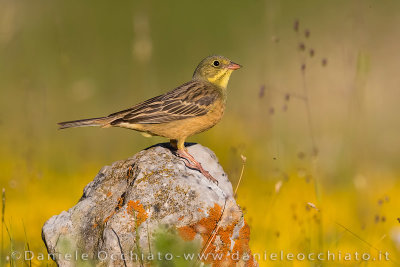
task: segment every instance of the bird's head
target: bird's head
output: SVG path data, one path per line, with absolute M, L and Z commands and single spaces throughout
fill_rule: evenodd
M 206 58 L 201 61 L 197 67 L 193 75 L 193 79 L 200 80 L 204 80 L 210 82 L 215 85 L 221 88 L 226 89 L 230 76 L 234 70 L 238 70 L 241 66 L 222 56 L 217 55 L 213 55 Z

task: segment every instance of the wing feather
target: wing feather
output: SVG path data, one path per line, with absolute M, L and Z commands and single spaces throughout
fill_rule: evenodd
M 209 108 L 221 95 L 218 89 L 209 84 L 198 81 L 191 81 L 165 94 L 147 100 L 131 108 L 115 113 L 109 115 L 109 117 L 116 117 L 111 123 L 111 125 L 117 125 L 121 123 L 144 124 L 155 124 L 164 123 L 176 120 L 180 120 L 205 115 L 209 110 Z

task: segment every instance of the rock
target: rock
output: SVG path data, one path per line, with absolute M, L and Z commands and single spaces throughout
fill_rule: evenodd
M 241 266 L 253 266 L 257 264 L 251 256 L 243 260 L 238 258 L 251 254 L 249 246 L 249 228 L 244 219 L 242 211 L 235 201 L 231 184 L 213 152 L 198 144 L 188 144 L 188 150 L 217 181 L 218 185 L 205 178 L 200 172 L 187 168 L 182 160 L 171 152 L 168 144 L 159 144 L 144 150 L 126 160 L 116 162 L 109 166 L 103 167 L 91 183 L 87 185 L 79 202 L 73 207 L 49 219 L 43 226 L 42 237 L 49 253 L 59 266 L 74 266 L 84 264 L 102 266 L 139 266 L 152 264 L 152 258 L 138 259 L 137 256 L 153 254 L 154 234 L 161 226 L 174 229 L 183 240 L 198 240 L 201 245 L 203 255 L 219 254 L 221 258 L 214 259 L 210 257 L 203 261 L 212 265 Z M 187 266 L 194 265 L 189 262 Z

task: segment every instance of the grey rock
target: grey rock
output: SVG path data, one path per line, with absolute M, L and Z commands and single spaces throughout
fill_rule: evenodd
M 83 195 L 77 204 L 68 210 L 50 218 L 43 226 L 42 237 L 50 254 L 59 266 L 95 265 L 100 266 L 140 266 L 140 262 L 132 257 L 132 252 L 149 253 L 154 232 L 162 226 L 175 227 L 183 239 L 188 240 L 198 239 L 202 244 L 204 253 L 216 252 L 224 254 L 224 261 L 242 266 L 252 266 L 257 264 L 253 261 L 232 261 L 230 256 L 236 253 L 250 253 L 248 246 L 249 232 L 241 210 L 235 201 L 231 183 L 212 151 L 198 144 L 188 144 L 188 150 L 214 178 L 218 179 L 218 184 L 211 182 L 198 171 L 187 168 L 182 159 L 174 155 L 167 144 L 159 144 L 142 151 L 127 160 L 118 161 L 109 166 L 103 167 L 94 179 L 84 188 Z M 209 261 L 212 265 L 217 262 Z

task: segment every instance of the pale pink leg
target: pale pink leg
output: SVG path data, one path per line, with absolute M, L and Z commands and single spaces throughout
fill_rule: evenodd
M 199 162 L 195 160 L 193 156 L 189 154 L 186 150 L 182 149 L 178 149 L 177 151 L 176 149 L 176 154 L 180 157 L 184 159 L 185 165 L 189 168 L 197 170 L 203 174 L 206 178 L 215 183 L 218 184 L 218 182 L 209 172 L 205 170 Z

